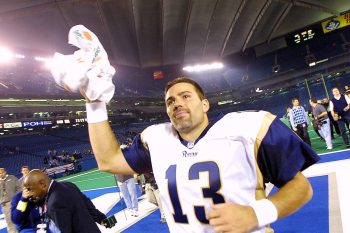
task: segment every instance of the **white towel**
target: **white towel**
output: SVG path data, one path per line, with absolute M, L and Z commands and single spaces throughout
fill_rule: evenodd
M 110 101 L 113 96 L 115 89 L 112 78 L 115 73 L 115 69 L 110 65 L 107 54 L 102 45 L 95 34 L 82 25 L 76 25 L 70 29 L 68 37 L 68 43 L 74 45 L 80 49 L 76 51 L 71 55 L 64 55 L 59 53 L 55 53 L 51 65 L 51 72 L 57 84 L 72 92 L 78 92 L 81 88 L 85 93 L 87 98 L 92 101 L 98 100 L 107 103 Z

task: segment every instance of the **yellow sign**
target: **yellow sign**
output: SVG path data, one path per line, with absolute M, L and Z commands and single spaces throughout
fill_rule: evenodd
M 330 32 L 343 27 L 350 25 L 350 12 L 347 13 L 323 22 L 322 23 L 323 32 L 326 33 Z

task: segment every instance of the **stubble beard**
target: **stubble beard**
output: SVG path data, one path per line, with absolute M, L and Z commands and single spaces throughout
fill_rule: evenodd
M 193 125 L 191 120 L 189 119 L 183 119 L 179 120 L 175 119 L 174 121 L 173 119 L 173 125 L 178 132 L 180 133 L 184 133 L 189 132 L 192 128 Z

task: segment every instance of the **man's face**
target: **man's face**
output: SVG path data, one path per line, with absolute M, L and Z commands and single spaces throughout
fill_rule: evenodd
M 7 173 L 4 169 L 0 169 L 0 178 L 3 179 L 4 179 L 7 174 Z
M 299 100 L 293 100 L 292 104 L 294 104 L 292 105 L 296 107 L 299 106 Z
M 27 168 L 22 168 L 21 171 L 22 175 L 25 176 L 29 173 L 29 169 Z
M 173 125 L 178 132 L 189 132 L 197 126 L 204 122 L 206 115 L 206 113 L 209 109 L 209 102 L 205 99 L 201 101 L 199 97 L 194 86 L 188 83 L 178 83 L 171 87 L 167 92 L 165 97 L 166 107 L 167 113 Z
M 336 96 L 340 95 L 340 93 L 338 89 L 336 88 L 335 87 L 332 91 L 333 95 Z
M 45 198 L 47 191 L 45 184 L 40 182 L 34 183 L 28 182 L 24 182 L 24 189 L 26 189 L 28 191 L 29 195 L 32 199 L 33 202 L 38 202 L 45 199 Z

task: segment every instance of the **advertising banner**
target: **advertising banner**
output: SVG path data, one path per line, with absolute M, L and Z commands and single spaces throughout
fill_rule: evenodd
M 65 172 L 67 168 L 67 170 L 70 170 L 68 171 L 74 170 L 74 166 L 73 163 L 69 163 L 71 164 L 68 164 L 52 168 L 49 168 L 44 171 L 49 175 L 51 175 Z
M 3 127 L 6 128 L 20 128 L 22 127 L 22 123 L 20 122 L 12 122 L 8 123 L 3 123 Z
M 22 122 L 22 126 L 25 127 L 34 127 L 41 126 L 52 125 L 52 121 L 33 121 L 29 122 Z
M 346 26 L 350 25 L 350 12 L 349 12 L 345 14 L 344 14 L 323 22 L 321 23 L 322 25 L 323 32 L 326 33 L 333 31 Z

